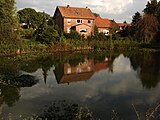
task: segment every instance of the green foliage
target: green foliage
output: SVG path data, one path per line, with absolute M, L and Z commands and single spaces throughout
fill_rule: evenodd
M 3 103 L 4 101 L 9 107 L 13 107 L 17 101 L 18 101 L 20 97 L 20 92 L 19 94 L 20 89 L 14 86 L 10 85 L 0 84 L 1 92 L 1 97 L 3 98 L 1 102 Z
M 95 17 L 101 16 L 97 13 L 93 13 Z
M 17 41 L 11 41 L 3 40 L 5 41 L 0 41 L 0 52 L 1 54 L 5 54 L 16 53 L 14 52 L 18 49 L 18 45 Z M 17 43 L 17 44 L 16 45 L 16 43 Z
M 19 39 L 15 41 L 9 41 L 11 42 L 5 41 L 0 42 L 0 53 L 3 54 L 15 54 L 17 50 L 17 49 L 21 49 L 21 52 L 24 53 L 39 52 L 41 52 L 46 51 L 47 47 L 46 45 L 42 44 L 41 44 L 38 42 L 33 41 L 24 39 Z
M 59 41 L 59 37 L 60 37 L 57 30 L 55 30 L 54 26 L 50 26 L 45 23 L 47 22 L 44 22 L 44 23 L 39 26 L 39 27 L 35 32 L 36 40 L 41 42 L 42 43 L 50 44 L 55 42 L 58 41 Z
M 96 25 L 94 28 L 94 35 L 87 38 L 91 40 L 96 40 L 103 41 L 108 40 L 109 37 L 107 36 L 105 36 L 105 34 L 101 32 L 102 33 L 99 33 L 98 28 Z
M 45 31 L 43 31 L 40 42 L 50 44 L 59 40 L 59 35 L 57 31 L 55 30 L 53 26 L 47 26 L 45 29 Z
M 157 9 L 156 16 L 160 24 L 160 0 L 157 5 Z
M 25 53 L 38 52 L 42 52 L 46 51 L 47 47 L 47 46 L 36 41 L 26 40 L 27 39 L 22 39 L 17 42 L 21 43 L 19 47 L 21 48 L 23 54 L 23 51 Z
M 141 15 L 139 12 L 136 12 L 134 16 L 132 17 L 132 21 L 131 25 L 134 27 L 136 27 L 137 23 L 140 21 L 142 16 Z
M 46 14 L 48 13 L 40 12 L 36 12 L 36 10 L 31 8 L 25 8 L 21 10 L 20 10 L 17 12 L 19 17 L 20 23 L 26 23 L 28 26 L 28 28 L 33 27 L 31 28 L 36 28 L 41 24 L 42 24 L 43 21 L 48 20 L 50 19 L 50 15 Z
M 10 41 L 16 38 L 16 35 L 14 35 L 14 30 L 17 24 L 16 19 L 15 12 L 14 3 L 15 5 L 15 0 L 0 0 L 0 41 L 4 40 L 8 40 Z
M 61 28 L 60 29 L 58 25 L 55 25 L 53 23 L 52 27 L 54 25 L 54 29 L 57 30 L 58 34 L 61 36 L 63 36 L 64 32 Z M 49 22 L 48 25 L 50 25 Z
M 141 14 L 138 12 L 137 11 L 133 17 L 132 16 L 131 29 L 130 34 L 131 36 L 136 38 L 135 35 L 138 29 L 138 24 L 139 22 L 142 18 Z M 138 39 L 138 38 L 137 37 L 137 39 Z
M 38 15 L 41 20 L 41 21 L 46 20 L 50 20 L 51 18 L 52 17 L 48 14 L 44 12 L 38 12 Z
M 141 37 L 142 41 L 146 42 L 150 42 L 150 41 L 154 40 L 155 37 L 158 31 L 158 23 L 159 25 L 157 18 L 154 16 L 150 14 L 145 14 L 142 19 L 138 22 L 137 27 L 138 29 L 136 33 L 137 36 Z
M 5 40 L 10 41 L 12 41 L 16 39 L 17 35 L 15 34 L 16 32 L 14 30 L 14 26 L 10 23 L 1 23 L 0 21 L 0 41 L 7 41 Z
M 114 40 L 113 43 L 115 51 L 116 49 L 119 50 L 134 50 L 135 48 L 135 51 L 138 47 L 140 50 L 140 43 L 139 43 L 128 38 L 124 38 L 126 39 L 116 40 Z
M 94 29 L 94 37 L 97 38 L 98 38 L 99 30 L 98 32 L 98 28 L 95 24 Z
M 71 31 L 71 33 L 66 33 L 64 34 L 66 38 L 70 39 L 79 40 L 80 40 L 82 36 L 76 31 Z
M 102 41 L 107 40 L 107 36 L 105 36 L 105 34 L 101 32 L 102 33 L 99 33 L 97 37 L 99 38 L 96 40 Z
M 157 4 L 158 3 L 157 0 L 150 0 L 149 2 L 148 0 L 146 7 L 143 11 L 145 11 L 143 12 L 147 14 L 151 14 L 155 16 L 156 16 L 157 8 L 158 7 Z
M 54 101 L 49 107 L 45 109 L 43 113 L 39 118 L 42 119 L 49 119 L 47 120 L 55 119 L 59 119 L 64 120 L 62 119 L 71 120 L 92 120 L 93 118 L 93 114 L 88 107 L 84 107 L 79 105 L 78 104 L 69 102 L 69 101 L 62 100 L 60 101 Z
M 19 39 L 24 38 L 29 39 L 33 39 L 34 30 L 32 29 L 27 29 L 19 28 L 16 32 L 19 38 Z
M 119 33 L 121 37 L 131 37 L 129 36 L 133 35 L 133 28 L 129 26 L 128 26 L 123 30 L 119 32 Z
M 0 0 L 0 14 L 1 18 L 0 16 L 0 22 L 3 23 L 12 23 L 13 25 L 14 21 L 14 16 L 13 16 L 15 13 L 15 7 L 14 9 L 15 0 Z
M 147 43 L 155 41 L 155 39 L 159 38 L 159 34 L 158 36 L 160 30 L 159 26 L 160 22 L 159 15 L 160 17 L 159 7 L 160 9 L 160 0 L 158 3 L 157 0 L 149 0 L 147 4 L 143 11 L 144 12 L 144 16 L 143 14 L 142 18 L 139 12 L 135 13 L 134 17 L 133 15 L 132 26 L 132 31 L 131 29 L 132 37 L 133 35 L 136 39 L 138 38 L 140 42 L 145 42 Z

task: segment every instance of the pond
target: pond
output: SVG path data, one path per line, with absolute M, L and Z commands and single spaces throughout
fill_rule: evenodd
M 140 112 L 140 117 L 144 119 L 146 113 L 151 107 L 155 107 L 160 101 L 160 83 L 159 85 L 160 77 L 160 52 L 133 52 L 116 53 L 112 52 L 87 52 L 65 53 L 61 53 L 49 54 L 37 57 L 29 58 L 24 55 L 11 57 L 0 57 L 0 64 L 0 118 L 3 119 L 11 118 L 16 120 L 33 116 L 39 116 L 50 119 L 65 119 L 69 120 L 78 116 L 84 119 L 94 118 L 103 120 L 116 118 L 128 120 L 137 119 L 136 111 Z

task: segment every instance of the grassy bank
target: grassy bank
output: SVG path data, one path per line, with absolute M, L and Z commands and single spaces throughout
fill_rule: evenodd
M 47 46 L 38 42 L 33 41 L 25 39 L 19 39 L 21 40 L 9 41 L 1 41 L 0 44 L 0 55 L 15 55 L 17 53 L 18 55 L 18 51 L 20 53 L 29 53 L 38 52 L 42 52 L 46 51 Z
M 40 53 L 45 52 L 49 52 L 68 51 L 77 51 L 90 50 L 92 51 L 115 50 L 123 51 L 132 50 L 148 49 L 158 50 L 160 49 L 159 45 L 155 44 L 151 45 L 153 44 L 139 43 L 139 42 L 128 39 L 122 40 L 88 40 L 82 39 L 84 40 L 72 39 L 67 39 L 55 42 L 54 42 L 51 44 L 43 44 L 39 42 L 34 40 L 24 39 L 17 39 L 19 40 L 11 41 L 1 41 L 0 44 L 0 55 L 12 55 L 24 53 L 36 53 L 40 52 Z

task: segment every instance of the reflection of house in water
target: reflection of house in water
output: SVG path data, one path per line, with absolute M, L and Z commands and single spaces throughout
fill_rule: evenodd
M 92 59 L 85 59 L 84 62 L 77 63 L 79 64 L 75 66 L 72 66 L 68 63 L 63 64 L 65 65 L 58 65 L 55 69 L 54 71 L 56 79 L 59 84 L 68 83 L 68 84 L 72 82 L 85 81 L 89 80 L 94 73 L 95 72 L 97 72 L 103 69 L 107 69 L 108 63 L 109 62 L 103 61 L 104 62 L 94 64 L 94 60 Z
M 104 62 L 96 63 L 94 66 L 94 72 L 97 72 L 102 70 L 107 69 L 108 66 L 108 62 L 106 61 L 102 61 Z

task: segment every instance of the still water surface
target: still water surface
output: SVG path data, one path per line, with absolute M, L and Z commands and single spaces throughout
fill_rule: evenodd
M 34 115 L 44 115 L 44 112 L 53 104 L 59 108 L 58 112 L 61 110 L 65 112 L 64 106 L 77 106 L 82 108 L 86 108 L 93 113 L 93 118 L 104 120 L 113 118 L 116 114 L 120 119 L 133 120 L 137 118 L 132 105 L 133 103 L 137 110 L 141 113 L 141 117 L 144 117 L 146 112 L 150 106 L 156 105 L 160 100 L 160 83 L 159 85 L 160 77 L 160 53 L 156 52 L 152 53 L 148 52 L 134 53 L 112 53 L 104 52 L 102 53 L 71 53 L 73 54 L 65 53 L 53 54 L 47 55 L 25 60 L 21 59 L 17 61 L 20 56 L 14 57 L 6 57 L 0 58 L 0 79 L 1 77 L 0 86 L 0 114 L 1 118 L 6 118 L 10 116 L 14 119 L 18 119 L 19 116 L 26 117 Z M 55 110 L 48 110 L 49 114 L 54 114 L 56 116 Z M 63 114 L 66 119 L 68 115 Z

